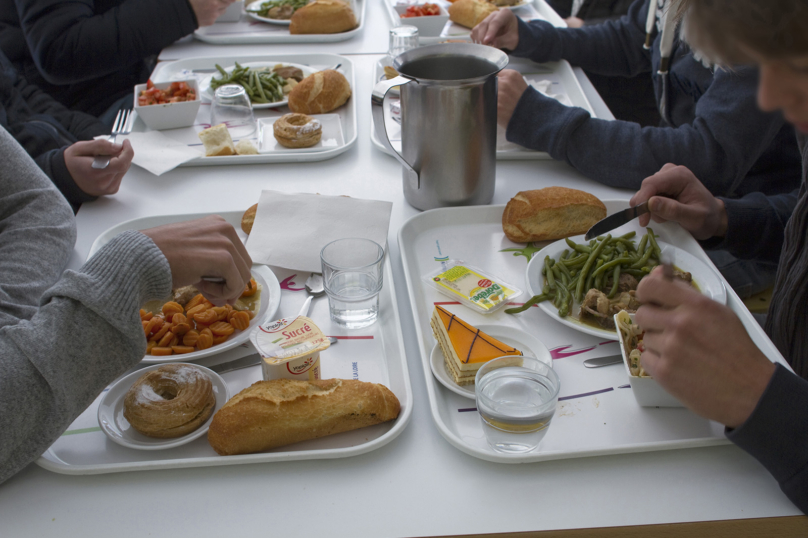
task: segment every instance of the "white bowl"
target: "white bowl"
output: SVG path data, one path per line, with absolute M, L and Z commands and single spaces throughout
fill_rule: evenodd
M 414 6 L 432 2 L 424 2 L 422 3 L 408 5 L 404 4 L 395 5 L 394 8 L 398 16 L 398 25 L 409 25 L 417 27 L 419 31 L 419 36 L 424 37 L 439 37 L 446 23 L 449 19 L 448 11 L 442 6 L 438 4 L 440 15 L 401 18 L 402 14 L 406 13 L 407 8 L 411 5 Z
M 195 122 L 201 104 L 198 83 L 194 78 L 175 82 L 185 82 L 195 91 L 196 99 L 192 101 L 141 106 L 137 103 L 141 91 L 146 90 L 147 84 L 140 84 L 135 86 L 134 95 L 134 109 L 147 126 L 153 130 L 165 130 L 192 126 Z M 173 82 L 156 83 L 154 86 L 160 89 L 167 89 Z
M 632 375 L 629 367 L 628 350 L 623 337 L 619 330 L 617 323 L 617 314 L 614 319 L 624 365 L 634 396 L 639 405 L 643 407 L 685 407 L 681 402 L 667 392 L 651 377 L 642 377 Z M 634 320 L 634 314 L 629 314 L 632 320 Z

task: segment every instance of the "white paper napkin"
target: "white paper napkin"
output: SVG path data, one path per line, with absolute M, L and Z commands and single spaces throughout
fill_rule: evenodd
M 116 142 L 120 143 L 124 139 L 128 139 L 132 145 L 134 152 L 133 163 L 158 176 L 186 162 L 204 155 L 200 148 L 190 147 L 185 144 L 172 139 L 157 131 L 149 131 L 147 132 L 134 132 L 127 135 L 118 135 Z
M 392 206 L 391 202 L 368 200 L 339 196 L 330 196 L 315 194 L 290 194 L 264 190 L 261 195 L 254 224 L 246 245 L 248 251 L 254 263 L 261 263 L 299 271 L 321 272 L 320 252 L 324 246 L 333 240 L 353 237 L 370 239 L 386 248 L 387 237 Z

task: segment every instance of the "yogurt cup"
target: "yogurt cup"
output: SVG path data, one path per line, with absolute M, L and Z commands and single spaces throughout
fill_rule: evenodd
M 262 371 L 264 380 L 281 379 L 316 380 L 321 379 L 320 360 L 320 352 L 328 348 L 330 344 L 328 339 L 310 318 L 303 316 L 292 318 L 284 318 L 261 325 L 255 328 L 250 335 L 250 340 L 262 357 Z

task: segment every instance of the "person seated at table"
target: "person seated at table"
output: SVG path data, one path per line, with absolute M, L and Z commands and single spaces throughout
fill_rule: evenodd
M 82 203 L 94 200 L 99 196 L 115 194 L 118 190 L 122 179 L 129 168 L 133 157 L 133 151 L 128 141 L 121 144 L 113 144 L 105 140 L 92 140 L 95 136 L 109 134 L 110 130 L 94 117 L 84 113 L 70 110 L 19 76 L 9 60 L 0 51 L 0 123 L 23 147 L 55 184 L 76 212 Z M 96 154 L 110 156 L 110 163 L 105 169 L 95 169 L 90 166 Z
M 672 17 L 665 20 L 656 0 L 636 0 L 622 19 L 577 29 L 559 29 L 544 21 L 523 22 L 510 10 L 498 10 L 471 31 L 473 40 L 511 51 L 515 55 L 542 62 L 564 59 L 591 72 L 611 76 L 631 76 L 643 73 L 652 76 L 663 120 L 658 127 L 642 127 L 634 122 L 597 120 L 581 107 L 568 107 L 530 87 L 519 72 L 503 69 L 498 78 L 498 123 L 506 129 L 507 140 L 532 149 L 548 152 L 555 159 L 564 160 L 589 178 L 614 187 L 637 189 L 643 180 L 669 161 L 689 167 L 713 194 L 734 197 L 758 191 L 770 194 L 789 192 L 799 185 L 800 159 L 792 131 L 779 114 L 759 110 L 755 104 L 756 68 L 740 67 L 731 71 L 713 68 L 710 63 L 679 40 L 679 30 Z M 762 262 L 742 262 L 721 251 L 710 256 L 739 295 L 747 297 L 771 287 L 776 266 Z M 666 22 L 658 32 L 655 26 L 651 48 L 644 49 L 649 5 L 654 5 L 656 19 Z M 662 43 L 672 40 L 668 62 L 660 60 Z M 669 74 L 658 73 L 666 64 Z
M 4 128 L 0 127 L 0 270 L 0 432 L 0 484 L 42 454 L 93 401 L 110 382 L 143 359 L 147 344 L 138 310 L 146 301 L 166 297 L 174 288 L 194 283 L 207 298 L 219 306 L 240 296 L 250 277 L 251 260 L 234 228 L 218 216 L 146 230 L 125 232 L 115 237 L 77 271 L 63 271 L 72 252 L 76 236 L 74 216 L 61 194 Z M 200 281 L 203 275 L 224 277 L 225 285 Z
M 765 330 L 797 375 L 770 361 L 754 344 L 739 318 L 728 307 L 708 299 L 690 287 L 674 282 L 657 270 L 640 282 L 636 295 L 644 305 L 636 312 L 636 323 L 645 330 L 642 366 L 657 382 L 696 413 L 726 425 L 727 437 L 762 463 L 797 507 L 808 514 L 808 311 L 808 250 L 805 243 L 808 230 L 808 4 L 802 0 L 681 0 L 677 7 L 684 15 L 692 46 L 727 65 L 759 64 L 758 104 L 765 111 L 779 110 L 796 127 L 804 166 L 801 189 L 791 193 L 771 196 L 753 192 L 739 199 L 715 198 L 693 172 L 682 166 L 667 165 L 645 181 L 631 200 L 632 206 L 647 200 L 652 214 L 641 217 L 640 225 L 653 221 L 676 221 L 708 247 L 724 247 L 739 256 L 780 260 Z
M 131 107 L 134 85 L 146 82 L 154 66 L 154 58 L 163 48 L 192 33 L 199 27 L 211 25 L 234 0 L 79 0 L 68 2 L 57 0 L 0 0 L 0 48 L 13 63 L 21 75 L 69 108 L 100 117 L 111 128 L 116 111 L 123 106 Z

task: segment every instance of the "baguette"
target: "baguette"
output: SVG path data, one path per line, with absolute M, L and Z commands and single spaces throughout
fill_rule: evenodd
M 561 187 L 549 187 L 543 189 L 520 192 L 508 202 L 502 216 L 503 231 L 510 240 L 518 243 L 555 240 L 587 232 L 591 226 L 607 216 L 605 205 L 593 195 L 582 191 Z
M 461 25 L 472 29 L 481 22 L 489 15 L 499 9 L 492 4 L 483 0 L 456 0 L 448 9 L 450 20 Z
M 356 429 L 396 419 L 400 411 L 400 403 L 393 393 L 382 385 L 354 380 L 333 379 L 309 381 L 276 379 L 268 381 L 260 381 L 245 389 L 229 400 L 214 416 L 208 432 L 208 442 L 219 455 L 244 454 L 258 452 L 307 440 Z

